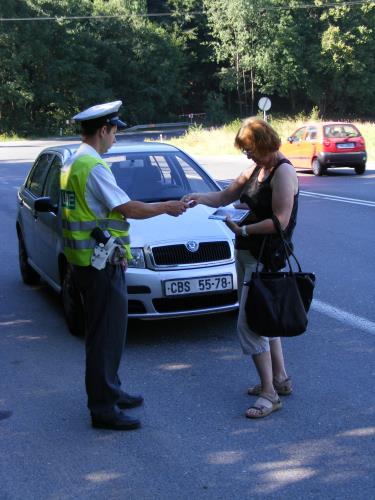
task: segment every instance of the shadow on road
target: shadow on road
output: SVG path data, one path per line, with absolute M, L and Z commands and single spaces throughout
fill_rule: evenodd
M 130 319 L 128 327 L 127 342 L 133 345 L 156 345 L 172 343 L 196 343 L 202 340 L 206 341 L 210 339 L 224 340 L 227 338 L 233 338 L 236 328 L 237 311 L 233 311 L 228 313 L 223 313 L 212 315 L 173 319 L 161 320 L 142 320 Z

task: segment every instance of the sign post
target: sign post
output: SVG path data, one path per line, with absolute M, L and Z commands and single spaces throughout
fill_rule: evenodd
M 267 117 L 266 112 L 267 111 L 271 108 L 271 100 L 267 97 L 261 97 L 259 100 L 258 104 L 258 108 L 262 111 L 263 111 L 263 116 L 265 121 L 267 121 Z

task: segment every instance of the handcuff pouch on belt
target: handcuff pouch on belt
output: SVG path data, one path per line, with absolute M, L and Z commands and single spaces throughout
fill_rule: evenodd
M 108 231 L 104 231 L 97 227 L 91 232 L 91 236 L 95 239 L 96 243 L 91 258 L 91 265 L 98 270 L 104 269 L 107 263 L 114 265 L 118 265 L 126 260 L 126 255 L 124 247 L 118 242 L 117 238 L 111 236 Z

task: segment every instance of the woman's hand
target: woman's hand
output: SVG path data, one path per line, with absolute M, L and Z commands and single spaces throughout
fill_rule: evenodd
M 240 236 L 241 232 L 241 228 L 230 218 L 232 217 L 227 217 L 224 222 L 227 226 L 236 236 Z
M 184 195 L 181 199 L 181 201 L 185 203 L 188 207 L 189 208 L 195 207 L 196 205 L 200 203 L 200 194 L 198 193 L 190 193 L 186 195 Z

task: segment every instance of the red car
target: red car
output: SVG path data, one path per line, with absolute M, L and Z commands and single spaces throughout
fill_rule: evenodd
M 314 174 L 318 176 L 323 175 L 328 167 L 347 167 L 354 168 L 356 173 L 360 175 L 365 172 L 367 156 L 366 151 L 365 141 L 363 137 L 356 126 L 350 123 L 338 122 L 315 122 L 305 124 L 296 130 L 281 147 L 281 152 L 287 156 L 296 168 L 311 168 Z

